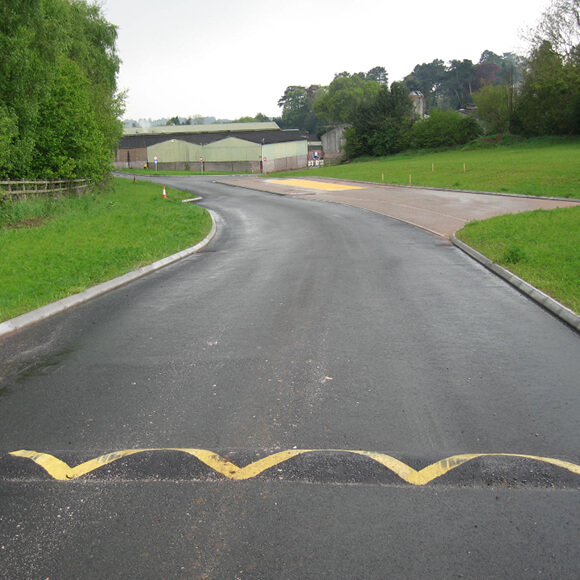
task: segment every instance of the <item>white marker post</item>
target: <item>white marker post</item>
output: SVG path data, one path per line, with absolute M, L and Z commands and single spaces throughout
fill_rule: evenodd
M 204 171 L 204 159 L 201 155 L 200 159 L 201 167 L 201 175 L 203 175 Z
M 157 173 L 158 163 L 158 157 L 156 156 L 154 156 L 154 160 L 155 168 L 156 173 Z

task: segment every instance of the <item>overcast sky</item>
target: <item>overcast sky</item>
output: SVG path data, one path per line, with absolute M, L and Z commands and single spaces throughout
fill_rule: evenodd
M 376 66 L 385 66 L 390 82 L 401 79 L 412 71 L 415 65 L 434 60 L 470 59 L 476 64 L 485 49 L 498 53 L 526 51 L 519 32 L 536 23 L 550 0 L 491 0 L 467 2 L 463 0 L 403 0 L 395 3 L 384 0 L 100 0 L 107 20 L 118 27 L 118 49 L 122 62 L 118 88 L 129 90 L 125 118 L 140 119 L 199 115 L 233 119 L 261 112 L 271 117 L 282 114 L 277 102 L 288 85 L 330 84 L 336 73 L 367 71 Z

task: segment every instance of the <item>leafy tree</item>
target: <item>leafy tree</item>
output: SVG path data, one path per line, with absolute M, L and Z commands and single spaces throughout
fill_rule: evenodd
M 97 117 L 90 102 L 89 91 L 90 84 L 84 77 L 78 64 L 64 58 L 58 63 L 50 95 L 43 101 L 39 109 L 38 121 L 42 129 L 37 138 L 33 159 L 34 163 L 34 172 L 39 176 L 51 178 L 81 178 L 98 174 L 109 165 L 110 152 L 98 128 Z
M 383 156 L 402 151 L 409 147 L 410 132 L 415 119 L 414 107 L 409 96 L 409 90 L 403 82 L 394 82 L 390 88 L 386 85 L 381 85 L 377 93 L 370 99 L 359 103 L 352 114 L 352 125 L 345 133 L 346 141 L 345 152 L 348 157 L 352 158 L 364 155 Z
M 564 61 L 577 60 L 579 56 L 580 44 L 580 0 L 552 0 L 550 5 L 544 12 L 538 24 L 534 29 L 528 30 L 527 36 L 534 49 L 538 50 L 545 41 L 549 42 L 555 52 L 561 55 Z
M 44 122 L 57 119 L 48 114 L 48 108 L 55 104 L 54 97 L 60 93 L 56 83 L 64 83 L 63 90 L 68 92 L 67 111 L 74 112 L 73 102 L 82 108 L 88 103 L 96 141 L 102 142 L 111 155 L 123 131 L 118 118 L 122 110 L 123 96 L 116 93 L 116 78 L 119 62 L 115 49 L 116 29 L 103 18 L 97 5 L 89 4 L 84 0 L 2 0 L 0 6 L 0 124 L 10 128 L 9 135 L 3 135 L 3 143 L 9 147 L 0 157 L 0 176 L 18 178 L 38 175 L 42 166 L 54 177 L 58 169 L 40 164 L 39 147 L 45 147 Z M 97 179 L 108 171 L 108 164 L 96 164 L 78 159 L 62 168 L 63 175 L 71 172 L 72 164 L 94 172 L 83 176 Z M 63 136 L 59 137 L 52 140 L 52 153 L 68 159 L 73 149 Z M 83 97 L 74 98 L 70 93 L 69 81 L 73 75 L 79 82 L 79 90 L 86 92 Z M 55 147 L 62 147 L 59 154 Z M 66 139 L 75 139 L 69 134 Z
M 518 97 L 515 113 L 520 132 L 527 135 L 565 134 L 576 133 L 580 130 L 580 66 L 574 59 L 568 59 L 565 63 L 565 56 L 556 52 L 549 41 L 544 41 L 541 45 L 533 49 L 529 58 L 523 76 L 523 85 Z
M 485 84 L 480 90 L 473 95 L 477 110 L 478 117 L 485 125 L 488 133 L 492 134 L 509 132 L 514 110 L 514 105 L 515 89 L 505 83 L 501 85 Z
M 405 77 L 404 81 L 411 91 L 419 91 L 424 95 L 426 111 L 437 106 L 439 88 L 445 80 L 447 71 L 443 61 L 439 59 L 435 59 L 430 63 L 424 63 L 420 65 L 416 65 L 411 74 Z
M 307 95 L 307 89 L 302 86 L 288 86 L 283 95 L 278 102 L 278 106 L 283 108 L 281 123 L 282 128 L 303 128 L 306 118 L 310 111 Z
M 388 80 L 388 75 L 386 69 L 383 67 L 379 66 L 373 68 L 366 73 L 365 80 L 373 80 L 378 83 L 382 85 L 387 84 Z
M 494 62 L 480 62 L 476 67 L 476 80 L 475 85 L 479 88 L 485 85 L 489 85 L 493 86 L 501 83 L 502 77 L 502 69 L 501 65 Z
M 376 80 L 366 80 L 357 75 L 348 75 L 348 73 L 337 75 L 328 87 L 319 90 L 319 95 L 313 105 L 314 112 L 327 123 L 331 124 L 350 123 L 356 110 L 368 103 L 372 102 L 378 94 L 381 86 Z
M 472 103 L 472 95 L 476 80 L 476 70 L 471 60 L 463 59 L 465 60 L 452 60 L 445 74 L 440 90 L 444 96 L 444 100 L 441 104 L 442 107 L 447 108 L 458 109 L 463 108 Z

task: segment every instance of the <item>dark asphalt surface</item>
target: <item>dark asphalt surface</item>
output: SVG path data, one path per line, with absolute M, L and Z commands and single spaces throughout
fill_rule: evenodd
M 418 470 L 444 458 L 465 453 L 521 454 L 580 463 L 580 336 L 470 259 L 446 240 L 386 217 L 346 206 L 281 197 L 212 183 L 210 178 L 163 178 L 163 184 L 199 193 L 220 218 L 218 234 L 203 252 L 66 313 L 0 341 L 0 578 L 317 578 L 577 578 L 580 574 L 579 477 L 544 462 L 503 457 L 473 461 L 422 487 L 413 487 L 382 467 L 344 455 L 335 450 L 364 450 L 387 454 Z M 177 452 L 157 452 L 125 459 L 73 481 L 56 482 L 29 460 L 4 455 L 21 448 L 50 453 L 74 465 L 112 451 L 136 448 L 194 448 L 216 451 L 240 467 L 276 452 L 295 448 L 333 450 L 294 459 L 246 481 L 229 481 L 194 460 L 185 462 Z

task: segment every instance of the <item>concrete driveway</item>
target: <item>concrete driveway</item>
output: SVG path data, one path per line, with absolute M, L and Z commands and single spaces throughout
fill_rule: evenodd
M 416 226 L 448 239 L 469 221 L 486 219 L 499 215 L 542 209 L 548 209 L 572 207 L 580 204 L 580 200 L 565 200 L 561 199 L 533 197 L 511 194 L 485 193 L 427 188 L 386 185 L 315 177 L 309 178 L 261 178 L 247 176 L 220 180 L 221 183 L 283 195 L 299 196 L 311 199 L 340 203 L 370 210 Z

